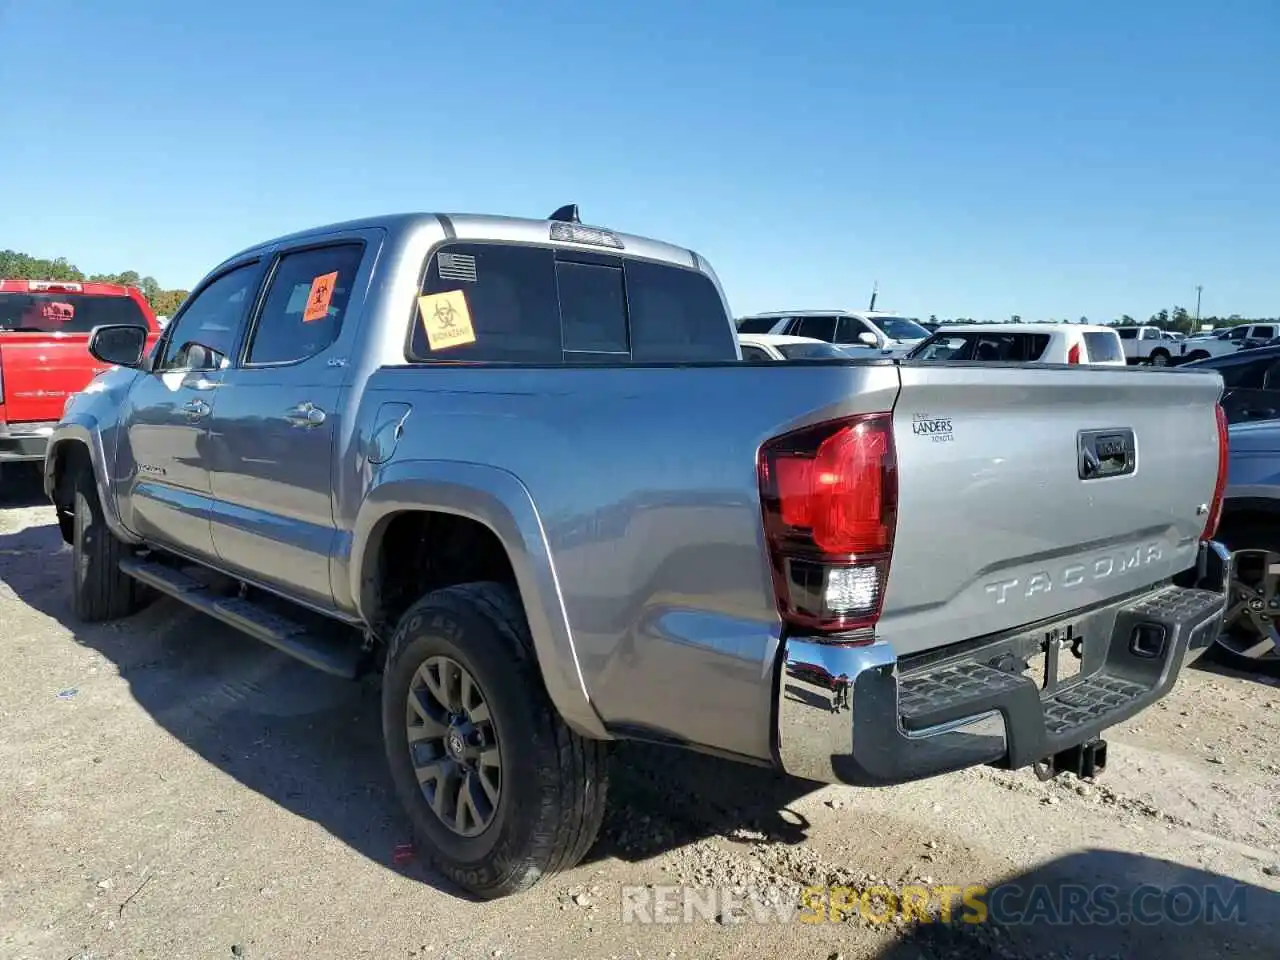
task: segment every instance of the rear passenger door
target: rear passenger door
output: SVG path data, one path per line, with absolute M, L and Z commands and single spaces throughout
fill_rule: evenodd
M 334 434 L 342 428 L 340 398 L 348 377 L 363 294 L 382 232 L 363 231 L 308 246 L 281 248 L 274 255 L 262 297 L 240 346 L 237 364 L 226 372 L 211 426 L 212 538 L 223 565 L 312 605 L 327 609 L 333 605 L 330 565 L 336 534 L 333 505 Z

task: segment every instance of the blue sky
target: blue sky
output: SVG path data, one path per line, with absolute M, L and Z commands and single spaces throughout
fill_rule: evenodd
M 88 271 L 140 270 L 168 286 L 189 286 L 219 259 L 250 243 L 306 226 L 375 213 L 419 209 L 544 216 L 563 202 L 579 202 L 585 220 L 692 246 L 716 265 L 735 313 L 800 307 L 863 306 L 878 279 L 881 307 L 916 315 L 1101 319 L 1194 304 L 1196 283 L 1204 285 L 1204 314 L 1280 315 L 1280 4 L 1275 1 L 999 3 L 982 0 L 828 4 L 732 2 L 438 3 L 391 0 L 221 0 L 217 4 L 0 0 L 0 246 L 71 259 Z

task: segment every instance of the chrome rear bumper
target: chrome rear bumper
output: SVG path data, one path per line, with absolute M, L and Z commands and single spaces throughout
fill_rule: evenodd
M 1021 768 L 1088 740 L 1168 694 L 1182 667 L 1196 659 L 1216 640 L 1226 610 L 1231 557 L 1221 543 L 1203 543 L 1197 566 L 1178 582 L 1058 621 L 1000 635 L 949 655 L 945 648 L 902 663 L 884 640 L 856 646 L 794 636 L 785 642 L 778 672 L 775 742 L 776 761 L 787 773 L 810 780 L 866 785 L 900 783 L 983 764 Z M 1068 619 L 1084 639 L 1079 675 L 1064 684 L 1045 687 L 1007 666 L 1047 645 L 1046 634 Z

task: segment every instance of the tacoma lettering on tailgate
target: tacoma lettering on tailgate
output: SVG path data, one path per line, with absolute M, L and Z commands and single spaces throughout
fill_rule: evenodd
M 1069 564 L 1055 571 L 1043 570 L 1031 574 L 1024 579 L 1016 578 L 988 583 L 983 587 L 987 594 L 994 596 L 996 605 L 1007 603 L 1010 593 L 1027 598 L 1061 589 L 1067 589 L 1125 574 L 1159 561 L 1163 557 L 1160 544 L 1152 543 L 1121 553 L 1102 556 L 1094 560 Z

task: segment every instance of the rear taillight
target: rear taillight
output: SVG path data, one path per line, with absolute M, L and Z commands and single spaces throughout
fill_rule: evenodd
M 802 629 L 829 633 L 872 627 L 879 619 L 893 545 L 897 500 L 897 478 L 891 414 L 880 413 L 830 421 L 771 439 L 760 448 L 758 470 L 765 529 L 779 611 L 785 622 Z
M 1229 433 L 1226 415 L 1220 404 L 1215 407 L 1217 427 L 1218 451 L 1218 465 L 1215 486 L 1204 529 L 1201 536 L 1203 540 L 1210 540 L 1216 535 L 1222 513 L 1228 475 L 1229 457 Z
M 1067 355 L 1067 364 L 1077 364 L 1081 363 L 1081 348 L 1079 342 L 1071 346 Z

